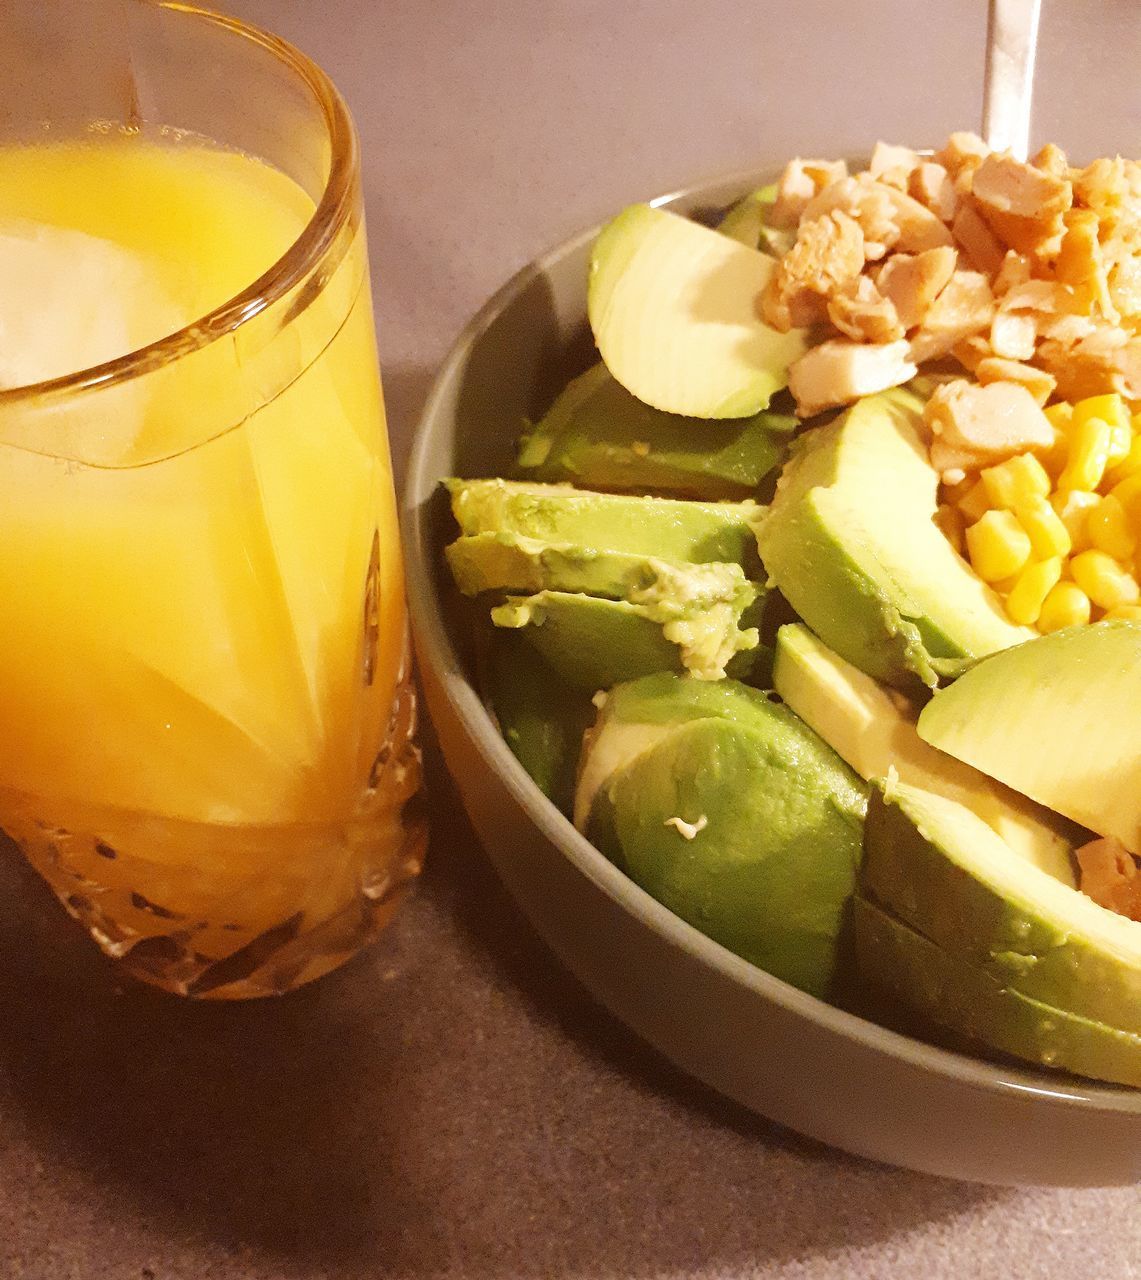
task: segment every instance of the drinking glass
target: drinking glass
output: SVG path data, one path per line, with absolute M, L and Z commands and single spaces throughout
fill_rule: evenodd
M 89 37 L 52 24 L 51 6 L 33 5 L 6 21 L 0 150 L 36 168 L 46 149 L 72 146 L 75 200 L 102 200 L 109 220 L 147 217 L 147 191 L 126 188 L 113 199 L 86 186 L 85 157 L 103 147 L 160 149 L 190 191 L 215 171 L 202 156 L 241 168 L 239 235 L 263 236 L 262 184 L 241 176 L 267 170 L 313 213 L 261 276 L 149 344 L 96 366 L 0 391 L 0 825 L 98 944 L 135 978 L 183 995 L 232 999 L 286 991 L 335 968 L 376 934 L 419 869 L 425 840 L 398 525 L 374 337 L 356 135 L 345 105 L 326 75 L 290 45 L 252 27 L 181 3 L 105 0 L 102 29 Z M 212 228 L 183 210 L 165 231 L 183 268 L 225 248 Z M 0 191 L 0 220 L 20 203 L 22 186 Z

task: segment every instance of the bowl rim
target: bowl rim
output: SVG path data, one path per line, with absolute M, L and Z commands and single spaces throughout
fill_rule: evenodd
M 442 402 L 464 365 L 469 349 L 532 282 L 543 277 L 549 267 L 593 241 L 605 223 L 588 226 L 548 248 L 505 281 L 462 328 L 435 375 L 414 431 L 400 503 L 409 606 L 416 634 L 418 659 L 433 669 L 453 710 L 483 762 L 501 778 L 516 803 L 545 838 L 584 876 L 631 916 L 724 977 L 783 1009 L 863 1048 L 906 1062 L 951 1082 L 999 1095 L 1014 1095 L 1080 1110 L 1141 1116 L 1141 1090 L 1061 1074 L 1056 1081 L 1032 1068 L 1000 1064 L 924 1042 L 809 995 L 735 955 L 660 904 L 594 847 L 537 787 L 505 743 L 478 693 L 448 632 L 443 598 L 436 588 L 438 549 L 434 546 L 428 514 L 429 499 L 443 477 L 434 474 L 429 458 Z M 654 207 L 706 200 L 736 191 L 738 198 L 774 179 L 772 166 L 734 171 L 678 187 L 645 201 Z

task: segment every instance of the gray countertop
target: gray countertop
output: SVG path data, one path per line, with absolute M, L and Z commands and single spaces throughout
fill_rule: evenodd
M 84 941 L 60 926 L 41 886 L 12 859 L 0 867 L 0 1275 L 5 1280 L 263 1280 L 380 1277 L 807 1277 L 1041 1278 L 1091 1274 L 1123 1280 L 1141 1273 L 1141 1198 L 1136 1189 L 1018 1191 L 968 1186 L 875 1166 L 809 1144 L 727 1104 L 681 1076 L 594 1005 L 552 959 L 500 887 L 433 761 L 435 836 L 421 889 L 377 947 L 333 977 L 282 1002 L 205 1008 L 122 990 Z M 983 0 L 773 3 L 769 0 L 232 0 L 230 8 L 295 40 L 334 75 L 361 124 L 382 361 L 398 470 L 432 371 L 466 318 L 509 274 L 546 246 L 625 203 L 697 178 L 801 154 L 864 152 L 877 137 L 924 144 L 977 121 L 985 18 Z M 1035 133 L 1083 156 L 1138 148 L 1141 9 L 1134 0 L 1046 0 Z

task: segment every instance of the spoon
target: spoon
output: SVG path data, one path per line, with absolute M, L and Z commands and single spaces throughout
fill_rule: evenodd
M 1033 78 L 1041 0 L 989 0 L 988 30 L 982 128 L 983 140 L 995 151 L 1010 150 L 1018 160 L 1025 160 L 1028 154 Z

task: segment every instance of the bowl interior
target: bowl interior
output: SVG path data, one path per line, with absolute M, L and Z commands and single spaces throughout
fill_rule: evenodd
M 476 477 L 504 474 L 514 460 L 514 445 L 523 420 L 540 417 L 566 382 L 597 358 L 586 317 L 586 282 L 590 248 L 599 228 L 591 228 L 547 253 L 518 274 L 488 301 L 457 341 L 430 394 L 414 443 L 403 500 L 405 552 L 409 571 L 409 594 L 421 660 L 446 677 L 447 695 L 485 762 L 503 777 L 532 822 L 583 873 L 634 914 L 759 996 L 946 1078 L 1003 1093 L 1013 1090 L 1063 1104 L 1141 1117 L 1141 1092 L 977 1057 L 936 1046 L 808 996 L 739 959 L 661 907 L 594 849 L 532 783 L 502 740 L 476 689 L 470 611 L 451 583 L 441 550 L 456 534 L 440 480 L 449 475 Z M 772 172 L 749 172 L 688 188 L 653 201 L 699 218 L 709 215 L 773 177 Z

